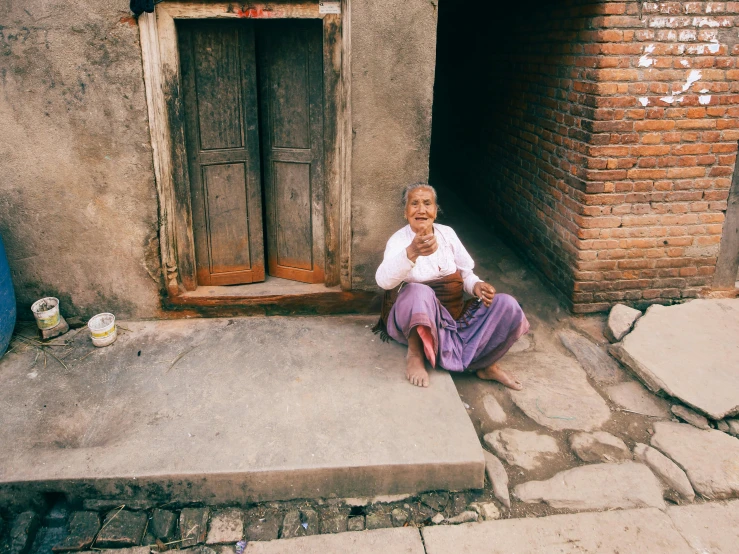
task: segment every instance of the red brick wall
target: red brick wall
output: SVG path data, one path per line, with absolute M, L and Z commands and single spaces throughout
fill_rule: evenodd
M 579 174 L 588 184 L 576 222 L 580 228 L 573 299 L 576 312 L 603 310 L 616 300 L 638 303 L 667 302 L 697 296 L 702 288 L 709 286 L 716 262 L 726 204 L 739 138 L 739 72 L 736 68 L 738 2 L 681 2 L 643 3 L 640 19 L 638 2 L 608 2 L 599 6 L 599 14 L 591 20 L 590 43 L 586 48 L 588 69 L 585 78 L 594 83 L 594 90 L 582 100 L 592 110 L 587 125 L 589 136 Z
M 711 283 L 739 137 L 738 28 L 739 2 L 676 2 L 662 3 L 570 1 L 527 4 L 505 13 L 480 5 L 483 15 L 467 32 L 474 42 L 472 59 L 456 63 L 457 83 L 467 75 L 466 88 L 476 91 L 470 95 L 458 94 L 458 103 L 465 99 L 479 110 L 457 118 L 456 149 L 470 161 L 461 173 L 466 191 L 485 212 L 495 214 L 494 222 L 499 231 L 511 238 L 566 298 L 575 312 L 603 311 L 617 301 L 640 305 L 694 297 Z M 444 22 L 444 11 L 440 13 L 440 57 Z M 476 66 L 481 75 L 471 77 Z

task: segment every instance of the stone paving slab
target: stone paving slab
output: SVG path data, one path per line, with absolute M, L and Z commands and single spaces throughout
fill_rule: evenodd
M 739 497 L 739 439 L 717 430 L 700 430 L 688 424 L 669 422 L 655 422 L 654 433 L 650 440 L 651 445 L 665 454 L 684 470 L 695 491 L 708 500 Z
M 514 403 L 528 416 L 539 424 L 553 430 L 562 430 L 571 429 L 588 431 L 598 429 L 611 417 L 611 413 L 605 401 L 588 382 L 585 372 L 576 360 L 553 352 L 530 352 L 502 358 L 500 362 L 501 367 L 509 371 L 523 383 L 524 387 L 521 391 L 506 390 Z
M 667 508 L 667 513 L 682 536 L 696 552 L 716 554 L 735 554 L 739 549 L 739 501 L 733 501 L 726 503 L 715 503 Z
M 550 516 L 541 518 L 502 520 L 454 526 L 425 527 L 422 532 L 427 554 L 525 554 L 529 553 L 546 554 L 554 553 L 561 554 L 618 554 L 647 552 L 651 554 L 695 554 L 675 528 L 669 517 L 659 509 L 646 509 Z
M 651 507 L 664 509 L 662 489 L 657 479 L 647 466 L 633 462 L 589 464 L 564 471 L 545 481 L 530 481 L 517 485 L 512 492 L 514 496 L 527 503 L 545 503 L 555 508 L 569 509 L 577 511 L 644 508 Z
M 345 317 L 208 319 L 122 323 L 118 340 L 108 348 L 94 349 L 84 332 L 76 334 L 64 368 L 52 359 L 32 368 L 36 351 L 7 354 L 0 363 L 0 403 L 3 407 L 3 424 L 0 428 L 0 492 L 10 495 L 30 488 L 74 492 L 75 487 L 93 487 L 100 498 L 114 497 L 125 489 L 133 498 L 202 500 L 208 504 L 330 496 L 348 497 L 483 488 L 485 460 L 477 435 L 448 372 L 433 372 L 428 390 L 410 386 L 404 377 L 405 347 L 383 343 L 370 331 L 374 317 Z
M 314 536 L 263 542 L 249 542 L 243 554 L 317 554 L 338 553 L 365 554 L 425 554 L 424 548 L 419 531 L 411 527 L 406 528 L 383 529 L 359 532 L 348 532 L 339 534 Z
M 739 413 L 739 342 L 736 337 L 739 326 L 739 299 L 707 300 L 698 299 L 681 305 L 667 307 L 659 305 L 650 306 L 645 315 L 638 320 L 633 331 L 611 349 L 612 353 L 639 376 L 651 390 L 657 392 L 661 390 L 717 420 Z

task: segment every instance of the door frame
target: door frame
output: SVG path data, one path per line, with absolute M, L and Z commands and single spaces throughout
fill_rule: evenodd
M 146 94 L 159 208 L 159 230 L 162 267 L 168 297 L 177 297 L 196 288 L 194 244 L 188 168 L 185 146 L 184 113 L 176 19 L 255 19 L 300 18 L 321 19 L 323 23 L 324 141 L 325 189 L 324 193 L 325 273 L 325 286 L 330 287 L 340 285 L 342 290 L 351 290 L 351 146 L 352 142 L 350 92 L 350 0 L 342 0 L 338 3 L 341 13 L 320 13 L 335 6 L 337 2 L 302 1 L 292 2 L 288 0 L 244 5 L 225 2 L 181 2 L 165 0 L 157 4 L 153 13 L 144 13 L 139 18 L 140 35 Z

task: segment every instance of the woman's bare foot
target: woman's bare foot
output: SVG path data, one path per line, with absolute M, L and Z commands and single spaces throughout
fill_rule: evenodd
M 493 380 L 499 382 L 505 386 L 514 390 L 520 390 L 523 388 L 522 383 L 512 376 L 507 373 L 496 364 L 494 364 L 485 369 L 477 371 L 477 375 L 480 379 L 487 380 Z
M 425 368 L 425 362 L 423 357 L 409 352 L 407 358 L 406 375 L 411 384 L 421 387 L 428 387 L 430 382 L 429 375 Z

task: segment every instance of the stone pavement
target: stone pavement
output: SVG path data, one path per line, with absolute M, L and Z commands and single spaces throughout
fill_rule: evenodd
M 634 329 L 612 348 L 615 355 L 638 375 L 653 392 L 663 391 L 715 420 L 739 415 L 739 299 L 698 299 L 679 306 L 652 306 L 636 323 Z

